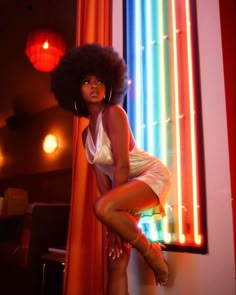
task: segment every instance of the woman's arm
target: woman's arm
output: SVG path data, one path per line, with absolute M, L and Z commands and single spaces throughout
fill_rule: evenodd
M 94 170 L 95 172 L 97 185 L 99 190 L 100 194 L 103 195 L 107 192 L 112 188 L 112 185 L 110 180 L 108 176 L 104 174 L 97 168 L 93 165 Z
M 130 131 L 127 116 L 124 110 L 118 106 L 114 105 L 106 108 L 106 110 L 104 113 L 104 126 L 107 132 L 111 142 L 112 153 L 113 155 L 115 167 L 113 186 L 114 187 L 118 186 L 128 181 L 129 173 L 129 157 L 130 135 Z
M 107 246 L 108 256 L 112 258 L 113 260 L 119 258 L 120 256 L 123 252 L 123 247 L 121 238 L 114 232 L 108 228 L 107 229 L 107 239 L 108 241 Z M 112 185 L 110 179 L 94 166 L 93 167 L 95 171 L 97 184 L 101 196 L 103 195 L 112 188 Z
M 122 123 L 121 128 L 118 133 L 115 127 L 113 131 L 114 135 L 110 135 L 106 127 L 106 130 L 111 141 L 113 155 L 115 162 L 116 167 L 115 169 L 114 182 L 113 187 L 128 181 L 129 165 L 127 167 L 128 159 L 128 153 L 129 145 L 128 147 L 129 142 L 127 141 L 128 135 L 121 141 L 119 140 L 123 126 L 126 126 L 125 129 L 128 127 L 125 122 L 126 118 L 125 118 L 122 110 L 118 106 L 119 110 L 115 113 L 120 112 L 115 116 L 117 117 L 112 119 L 113 123 L 109 117 L 112 117 L 114 112 L 109 112 L 109 116 L 106 116 L 109 124 L 116 124 Z M 108 255 L 113 259 L 119 258 L 123 251 L 123 246 L 126 246 L 126 244 L 116 233 L 112 231 L 108 228 L 107 230 L 108 248 Z M 112 184 L 108 176 L 104 174 L 93 164 L 93 168 L 95 172 L 97 185 L 101 196 L 103 195 L 111 189 L 112 189 Z M 87 127 L 83 132 L 82 136 L 84 145 L 86 140 L 87 132 Z M 119 149 L 121 152 L 118 158 L 117 153 Z M 113 147 L 114 144 L 117 144 L 117 147 Z M 115 138 L 114 134 L 117 134 L 117 138 Z M 127 146 L 124 150 L 124 145 Z
M 130 136 L 130 132 L 128 120 L 125 111 L 120 107 L 115 105 L 107 107 L 104 113 L 104 127 L 108 134 L 111 144 L 112 151 L 115 167 L 113 183 L 113 188 L 127 182 L 129 175 L 129 158 Z M 108 231 L 108 251 L 109 255 L 113 260 L 119 258 L 123 251 L 123 247 L 127 247 L 128 244 L 119 237 L 116 233 L 112 231 Z

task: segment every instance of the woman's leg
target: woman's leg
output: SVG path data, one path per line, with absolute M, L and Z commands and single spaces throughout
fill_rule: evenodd
M 128 288 L 127 269 L 129 261 L 131 248 L 123 247 L 123 251 L 122 255 L 114 260 L 110 257 L 108 255 L 108 278 L 107 291 L 107 295 L 128 295 Z
M 154 271 L 156 278 L 158 284 L 165 284 L 167 280 L 168 272 L 167 266 L 161 254 L 160 248 L 156 247 L 154 248 L 145 236 L 140 234 L 140 230 L 137 226 L 137 223 L 135 219 L 129 212 L 144 210 L 149 209 L 160 203 L 156 195 L 148 185 L 141 181 L 133 180 L 126 183 L 109 191 L 109 192 L 97 199 L 94 207 L 94 211 L 98 219 L 121 236 L 125 240 L 130 243 L 144 256 L 147 263 L 152 269 Z M 152 261 L 157 257 L 156 261 Z
M 128 286 L 127 269 L 129 263 L 131 250 L 131 245 L 126 242 L 119 237 L 119 247 L 117 244 L 113 236 L 111 238 L 111 234 L 108 230 L 108 245 L 107 249 L 108 265 L 108 278 L 107 291 L 107 295 L 127 295 L 129 294 L 128 290 Z M 122 250 L 122 254 L 117 257 L 117 253 L 114 255 L 114 248 L 117 247 Z M 134 215 L 136 224 L 138 223 L 141 217 L 141 214 Z M 116 251 L 117 252 L 117 248 Z
M 111 190 L 96 200 L 94 207 L 95 214 L 99 220 L 109 228 L 110 228 L 120 235 L 125 241 L 130 242 L 135 240 L 139 231 L 135 217 L 128 212 L 132 212 L 149 209 L 159 204 L 158 198 L 156 195 L 148 185 L 141 181 L 133 180 Z

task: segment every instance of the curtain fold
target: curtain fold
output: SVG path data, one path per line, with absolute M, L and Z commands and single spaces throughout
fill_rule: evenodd
M 93 204 L 98 194 L 94 172 L 87 162 L 81 137 L 81 133 L 88 123 L 87 119 L 74 117 L 73 144 L 73 168 L 71 206 L 67 245 L 66 263 L 64 279 L 64 295 L 100 295 L 105 294 L 106 268 L 106 259 L 104 243 L 105 237 L 105 230 L 95 217 L 93 213 Z M 96 42 L 102 45 L 111 45 L 111 22 L 112 0 L 77 0 L 77 45 Z

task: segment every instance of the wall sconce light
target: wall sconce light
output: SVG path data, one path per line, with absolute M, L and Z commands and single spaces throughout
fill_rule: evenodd
M 0 148 L 0 169 L 3 165 L 4 159 L 3 153 L 1 147 Z
M 56 136 L 51 134 L 49 134 L 44 138 L 43 145 L 43 149 L 46 153 L 50 154 L 54 152 L 55 152 L 58 147 L 58 140 Z

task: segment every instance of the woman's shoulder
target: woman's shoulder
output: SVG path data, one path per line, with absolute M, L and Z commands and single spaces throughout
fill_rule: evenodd
M 129 128 L 129 124 L 127 115 L 124 109 L 119 105 L 108 105 L 104 108 L 103 117 L 103 126 L 104 126 L 106 131 L 110 132 L 111 130 L 123 128 Z
M 118 105 L 106 105 L 106 107 L 105 107 L 103 112 L 103 116 L 106 120 L 106 118 L 109 119 L 114 118 L 112 119 L 119 117 L 125 117 L 123 116 L 127 117 L 126 113 L 122 106 Z

